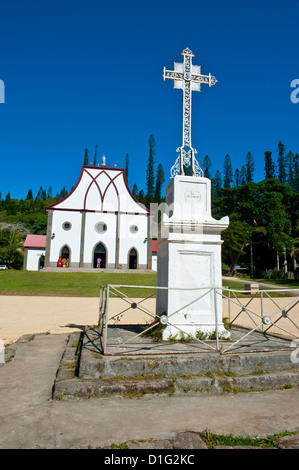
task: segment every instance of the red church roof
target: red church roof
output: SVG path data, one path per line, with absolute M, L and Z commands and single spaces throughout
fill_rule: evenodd
M 24 244 L 24 248 L 46 248 L 46 235 L 38 235 L 28 234 L 26 237 Z

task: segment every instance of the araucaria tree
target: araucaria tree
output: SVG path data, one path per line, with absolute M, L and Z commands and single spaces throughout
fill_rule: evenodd
M 270 179 L 275 178 L 275 173 L 276 169 L 275 168 L 275 164 L 272 158 L 272 152 L 268 151 L 265 151 L 264 168 L 265 179 Z
M 246 169 L 244 165 L 241 166 L 240 175 L 240 184 L 241 186 L 245 184 L 246 184 Z
M 253 182 L 254 176 L 254 168 L 255 168 L 253 156 L 252 156 L 251 152 L 248 152 L 246 156 L 246 166 L 245 164 L 246 172 L 246 183 Z
M 97 162 L 97 144 L 95 147 L 94 161 L 93 165 L 96 166 Z
M 294 191 L 299 192 L 299 155 L 297 152 L 294 156 L 293 161 L 293 176 L 294 174 L 293 187 Z
M 86 147 L 84 155 L 84 163 L 82 164 L 87 165 L 89 164 L 88 159 L 89 158 L 88 155 L 88 150 Z
M 155 140 L 152 134 L 151 134 L 149 138 L 148 145 L 149 143 L 149 150 L 148 163 L 146 175 L 146 189 L 147 191 L 145 201 L 146 206 L 149 208 L 151 202 L 153 201 L 155 193 L 155 188 L 154 167 L 154 157 L 156 153 L 155 142 Z
M 219 191 L 221 188 L 222 183 L 221 174 L 219 170 L 218 169 L 215 173 L 214 179 L 213 177 L 212 180 L 212 196 L 215 197 L 218 195 Z
M 278 165 L 278 181 L 281 183 L 285 183 L 287 178 L 287 164 L 285 152 L 285 148 L 284 144 L 280 141 L 279 140 L 278 147 L 278 157 L 277 161 Z
M 211 179 L 211 171 L 210 171 L 212 164 L 210 157 L 207 155 L 206 155 L 203 160 L 203 167 L 204 177 Z
M 129 155 L 130 154 L 126 153 L 125 169 L 125 175 L 128 182 L 129 163 Z
M 226 188 L 230 188 L 231 184 L 233 181 L 233 171 L 230 156 L 227 154 L 225 157 L 224 161 L 223 180 L 223 187 Z
M 235 176 L 235 186 L 237 186 L 237 188 L 240 184 L 240 172 L 238 168 L 236 168 L 234 176 Z
M 161 163 L 159 163 L 157 168 L 156 181 L 155 191 L 155 195 L 154 200 L 155 198 L 155 202 L 159 204 L 161 201 L 161 192 L 162 186 L 165 180 L 163 167 Z

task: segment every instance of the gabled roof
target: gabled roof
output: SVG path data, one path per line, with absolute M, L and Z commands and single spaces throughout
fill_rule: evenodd
M 46 235 L 38 235 L 28 234 L 23 245 L 24 248 L 41 248 L 45 249 L 46 247 Z
M 59 201 L 46 207 L 47 210 L 63 210 L 95 212 L 106 212 L 149 215 L 150 211 L 134 197 L 128 186 L 124 169 L 113 168 L 102 165 L 98 167 L 83 165 L 79 179 L 77 183 L 70 193 Z

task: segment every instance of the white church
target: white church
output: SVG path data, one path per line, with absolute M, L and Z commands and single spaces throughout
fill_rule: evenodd
M 124 170 L 116 167 L 106 167 L 104 156 L 102 166 L 82 166 L 81 172 L 78 182 L 68 195 L 57 202 L 47 207 L 48 220 L 46 236 L 28 235 L 24 244 L 24 269 L 31 270 L 37 270 L 44 268 L 113 269 L 155 269 L 156 247 L 150 237 L 150 211 L 135 199 L 128 186 Z

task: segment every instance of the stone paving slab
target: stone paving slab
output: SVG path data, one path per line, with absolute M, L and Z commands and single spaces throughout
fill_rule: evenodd
M 66 344 L 74 340 L 64 335 L 37 335 L 19 342 L 15 349 L 15 354 L 0 370 L 0 449 L 68 449 L 107 448 L 115 445 L 121 448 L 123 443 L 129 443 L 128 447 L 141 445 L 143 449 L 173 449 L 173 439 L 178 440 L 178 433 L 192 432 L 198 434 L 194 438 L 199 446 L 203 434 L 208 427 L 211 433 L 239 436 L 254 436 L 265 437 L 287 430 L 295 436 L 298 430 L 299 414 L 298 405 L 299 387 L 281 390 L 235 394 L 226 393 L 217 396 L 185 394 L 179 395 L 153 394 L 130 398 L 117 396 L 89 399 L 72 398 L 65 400 L 52 400 L 53 385 L 57 375 L 57 371 L 65 356 Z M 296 446 L 296 436 L 289 443 L 281 441 L 283 446 Z M 195 444 L 188 441 L 190 446 L 195 450 Z M 192 436 L 185 436 L 185 446 L 188 440 Z M 71 348 L 76 350 L 76 341 Z

